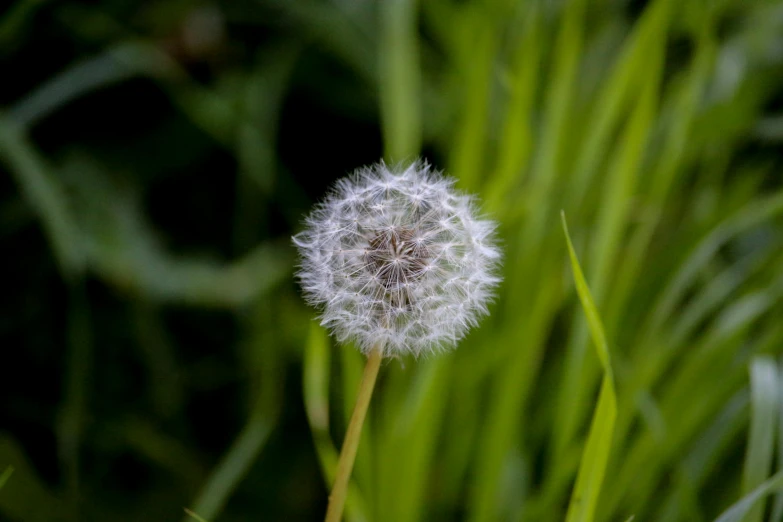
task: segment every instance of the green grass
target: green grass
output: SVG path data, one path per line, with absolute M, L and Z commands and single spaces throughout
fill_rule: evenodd
M 12 466 L 8 466 L 3 472 L 0 476 L 0 488 L 2 488 L 10 478 L 13 475 L 14 469 Z
M 440 356 L 384 362 L 361 442 L 345 509 L 348 522 L 509 521 L 763 522 L 783 516 L 783 373 L 783 185 L 780 181 L 780 103 L 783 93 L 781 2 L 765 0 L 687 1 L 533 0 L 348 2 L 271 0 L 225 8 L 224 56 L 194 58 L 209 74 L 166 51 L 191 8 L 159 1 L 142 10 L 107 0 L 101 9 L 19 0 L 0 19 L 0 55 L 19 69 L 15 92 L 0 100 L 0 166 L 11 181 L 0 187 L 0 239 L 28 276 L 9 291 L 0 343 L 31 354 L 25 372 L 53 360 L 43 399 L 25 387 L 9 391 L 9 424 L 0 435 L 0 468 L 15 469 L 0 476 L 0 517 L 16 520 L 167 520 L 182 516 L 183 504 L 208 520 L 317 520 L 322 512 L 364 360 L 351 346 L 336 346 L 301 299 L 291 277 L 295 263 L 289 240 L 318 187 L 373 158 L 404 162 L 424 154 L 481 199 L 483 211 L 498 222 L 504 252 L 503 283 L 489 317 L 454 351 Z M 148 89 L 165 102 L 164 117 L 152 108 L 116 143 L 101 135 L 125 132 L 122 120 L 107 129 L 80 131 L 77 109 L 107 98 L 115 108 Z M 37 24 L 51 24 L 66 42 L 55 65 L 31 81 L 20 66 L 38 49 Z M 376 158 L 356 144 L 369 127 L 381 137 Z M 45 322 L 32 324 L 19 311 L 32 302 Z M 227 205 L 209 206 L 222 192 L 232 195 Z M 311 138 L 324 119 L 335 128 Z M 562 235 L 560 212 L 571 228 Z M 49 293 L 54 280 L 64 297 Z M 205 226 L 194 233 L 181 222 Z
M 589 432 L 582 455 L 579 469 L 569 505 L 566 522 L 591 522 L 595 516 L 595 512 L 612 446 L 617 410 L 617 402 L 613 371 L 603 325 L 592 295 L 588 287 L 568 233 L 565 214 L 561 216 L 577 292 L 589 325 L 591 336 L 604 372 L 601 389 Z

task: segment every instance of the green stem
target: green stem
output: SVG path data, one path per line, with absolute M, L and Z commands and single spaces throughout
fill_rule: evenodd
M 381 345 L 376 345 L 370 352 L 364 372 L 356 402 L 343 444 L 339 458 L 335 480 L 329 499 L 325 522 L 340 522 L 344 508 L 349 480 L 354 463 L 363 426 L 382 358 L 382 349 Z

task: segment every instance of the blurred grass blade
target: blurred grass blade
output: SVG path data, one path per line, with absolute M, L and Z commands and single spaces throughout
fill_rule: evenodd
M 594 225 L 591 230 L 591 239 L 589 247 L 590 273 L 589 277 L 594 290 L 592 296 L 605 309 L 610 280 L 617 271 L 623 243 L 622 236 L 626 232 L 644 152 L 651 130 L 657 104 L 659 79 L 662 68 L 662 50 L 658 49 L 650 61 L 643 77 L 646 81 L 630 117 L 619 139 L 619 144 L 610 156 L 608 172 L 602 182 L 601 200 Z M 594 365 L 584 361 L 588 351 L 588 328 L 583 320 L 578 320 L 572 333 L 566 357 L 566 363 L 555 425 L 556 441 L 556 450 L 559 456 L 573 442 L 574 434 L 589 414 L 588 394 L 584 392 L 594 380 L 589 377 L 596 374 Z
M 605 377 L 612 381 L 613 388 L 613 375 L 608 346 L 600 316 L 594 302 L 590 291 L 580 266 L 579 261 L 569 235 L 566 221 L 565 214 L 561 213 L 562 224 L 566 239 L 577 292 L 583 307 L 588 323 L 593 341 L 595 345 L 598 356 L 605 373 Z
M 611 147 L 613 133 L 620 125 L 634 99 L 643 88 L 648 87 L 649 75 L 658 76 L 663 69 L 663 46 L 666 41 L 665 34 L 667 30 L 671 0 L 658 0 L 649 4 L 635 24 L 632 33 L 628 36 L 610 73 L 597 94 L 589 121 L 590 132 L 586 135 L 577 157 L 572 180 L 569 189 L 574 196 L 576 205 L 580 205 L 595 177 L 601 163 L 601 159 Z
M 6 4 L 13 4 L 5 8 L 0 15 L 0 57 L 4 58 L 16 50 L 19 45 L 23 40 L 20 35 L 27 31 L 31 31 L 30 26 L 38 10 L 43 6 L 45 2 L 41 0 L 17 0 Z
M 585 0 L 571 0 L 564 5 L 563 17 L 556 41 L 550 80 L 546 87 L 549 91 L 545 104 L 540 141 L 536 144 L 537 151 L 531 167 L 530 178 L 530 202 L 537 206 L 530 214 L 530 227 L 522 228 L 523 234 L 532 233 L 530 244 L 536 249 L 549 229 L 552 208 L 550 201 L 553 195 L 557 193 L 556 187 L 561 173 L 560 168 L 564 158 L 563 149 L 568 133 L 568 125 L 571 120 L 570 111 L 574 102 L 580 61 L 584 44 L 584 21 L 587 3 Z
M 203 518 L 193 511 L 187 508 L 183 508 L 184 512 L 189 516 L 187 517 L 194 519 L 199 522 L 208 522 Z
M 421 123 L 420 74 L 418 54 L 417 0 L 391 0 L 379 3 L 380 20 L 380 46 L 379 50 L 381 110 L 386 159 L 392 163 L 412 159 L 418 154 L 421 147 Z
M 77 62 L 27 94 L 9 109 L 7 116 L 23 129 L 27 129 L 69 103 L 94 91 L 136 77 L 146 76 L 157 81 L 169 95 L 174 103 L 199 127 L 217 142 L 230 149 L 234 146 L 232 138 L 237 123 L 246 120 L 246 115 L 237 109 L 234 99 L 212 89 L 206 88 L 191 80 L 187 71 L 174 59 L 157 45 L 143 40 L 133 40 L 120 43 L 100 54 Z
M 774 360 L 768 356 L 759 356 L 752 361 L 750 369 L 751 401 L 751 420 L 742 478 L 742 494 L 748 494 L 761 484 L 768 478 L 773 458 L 775 433 L 780 407 L 780 390 L 777 367 Z M 764 503 L 759 501 L 744 517 L 744 522 L 762 522 Z
M 56 110 L 66 105 L 73 100 L 94 90 L 127 80 L 140 72 L 129 67 L 117 58 L 119 47 L 78 62 L 68 68 L 45 83 L 40 87 L 31 91 L 22 99 L 11 107 L 8 113 L 9 118 L 13 119 L 21 128 L 28 128 L 34 125 Z
M 499 345 L 509 347 L 508 360 L 493 384 L 495 397 L 481 435 L 483 440 L 472 485 L 468 521 L 473 522 L 488 522 L 496 519 L 506 506 L 500 505 L 501 483 L 506 465 L 519 437 L 520 421 L 528 395 L 536 378 L 545 347 L 550 323 L 560 304 L 559 280 L 555 279 L 547 258 L 554 259 L 557 249 L 546 249 L 546 238 L 550 237 L 552 198 L 559 192 L 554 188 L 560 180 L 563 146 L 565 142 L 577 85 L 577 77 L 583 46 L 586 0 L 572 0 L 563 4 L 547 75 L 547 93 L 541 118 L 540 138 L 535 145 L 536 151 L 531 163 L 526 200 L 531 205 L 525 226 L 518 227 L 509 247 L 524 245 L 528 253 L 538 251 L 538 255 L 520 255 L 514 270 L 508 270 L 506 309 L 515 326 L 512 340 L 504 339 Z M 460 180 L 471 170 L 479 168 L 481 159 L 467 161 L 468 149 L 479 154 L 475 144 L 456 141 L 453 171 L 459 166 Z M 477 133 L 470 137 L 477 143 L 484 143 L 485 125 L 482 120 L 474 129 Z M 489 74 L 480 79 L 487 89 Z M 486 66 L 486 58 L 481 57 L 478 67 Z M 463 183 L 470 190 L 477 182 Z M 496 27 L 488 27 L 496 40 Z
M 270 310 L 272 305 L 266 300 L 261 299 L 258 303 L 244 314 L 241 319 L 244 342 L 240 344 L 243 367 L 248 374 L 254 377 L 246 382 L 249 389 L 249 415 L 245 425 L 229 449 L 213 470 L 192 505 L 194 510 L 207 519 L 216 519 L 221 515 L 226 504 L 265 448 L 271 434 L 277 425 L 280 411 L 279 402 L 283 394 L 282 390 L 285 379 L 280 377 L 282 362 L 281 352 L 278 346 L 281 342 L 272 324 L 278 316 Z
M 393 448 L 385 460 L 392 460 L 396 469 L 394 491 L 387 494 L 392 499 L 387 504 L 389 512 L 384 511 L 384 521 L 408 521 L 429 520 L 425 509 L 427 504 L 426 500 L 427 482 L 433 472 L 431 459 L 436 447 L 436 443 L 442 423 L 445 406 L 449 396 L 447 376 L 451 367 L 451 356 L 445 355 L 438 358 L 419 362 L 414 381 L 406 392 L 407 396 L 401 410 L 388 429 L 376 431 L 378 437 L 386 435 L 386 445 L 378 449 Z
M 757 487 L 734 504 L 716 519 L 714 522 L 743 522 L 746 516 L 757 504 L 762 499 L 773 492 L 783 489 L 783 472 L 779 472 Z
M 766 196 L 761 196 L 724 219 L 693 247 L 690 253 L 658 297 L 646 325 L 646 330 L 651 332 L 660 328 L 666 319 L 675 315 L 674 309 L 698 276 L 702 274 L 706 266 L 714 257 L 717 251 L 731 240 L 740 235 L 783 213 L 783 190 Z
M 524 179 L 522 175 L 528 163 L 533 149 L 532 115 L 535 109 L 536 94 L 540 81 L 541 56 L 543 52 L 540 11 L 537 2 L 532 2 L 525 13 L 521 37 L 508 71 L 509 97 L 504 116 L 503 128 L 498 147 L 498 162 L 495 174 L 488 179 L 486 190 L 486 207 L 492 211 L 499 212 L 517 203 L 515 198 L 509 198 L 509 192 Z
M 742 390 L 729 400 L 726 407 L 718 414 L 713 422 L 694 443 L 677 471 L 676 487 L 671 488 L 665 500 L 658 500 L 658 516 L 652 520 L 660 522 L 668 522 L 672 520 L 705 520 L 696 496 L 707 479 L 711 477 L 736 440 L 738 434 L 744 431 L 747 424 L 749 400 L 747 390 Z
M 736 439 L 736 435 L 745 430 L 748 418 L 749 395 L 746 390 L 742 390 L 729 400 L 723 410 L 717 415 L 712 423 L 692 446 L 692 451 L 682 460 L 682 467 L 683 471 L 693 483 L 699 486 L 708 479 L 720 462 L 720 457 L 725 455 L 731 449 L 731 445 Z
M 8 465 L 2 475 L 3 489 L 0 493 L 0 520 L 23 520 L 27 522 L 49 522 L 62 520 L 63 514 L 67 512 L 67 506 L 63 501 L 38 474 L 36 468 L 23 450 L 21 445 L 4 433 L 0 433 L 0 461 Z M 8 480 L 11 475 L 13 469 L 13 480 Z
M 240 481 L 246 476 L 250 468 L 255 461 L 273 429 L 274 423 L 264 409 L 258 407 L 229 450 L 212 473 L 193 505 L 195 510 L 210 519 L 217 517 Z
M 777 453 L 777 467 L 778 471 L 783 471 L 783 366 L 782 364 L 778 374 L 780 397 L 780 407 L 778 411 Z M 770 520 L 775 521 L 783 520 L 783 492 L 778 492 L 775 496 Z
M 68 279 L 78 277 L 85 268 L 85 256 L 82 247 L 80 234 L 68 205 L 66 195 L 62 186 L 53 176 L 44 160 L 15 123 L 0 113 L 0 159 L 14 176 L 22 194 L 38 216 L 64 277 Z
M 588 437 L 583 453 L 579 470 L 566 517 L 567 522 L 591 522 L 593 519 L 612 445 L 613 431 L 617 413 L 616 398 L 612 368 L 607 344 L 602 323 L 581 269 L 568 232 L 565 214 L 561 213 L 562 224 L 568 248 L 576 289 L 583 307 L 596 350 L 604 371 L 604 375 L 597 406 L 595 410 Z
M 122 291 L 154 301 L 185 303 L 198 306 L 231 308 L 251 303 L 280 283 L 290 274 L 292 253 L 287 242 L 269 240 L 259 243 L 242 257 L 230 262 L 218 262 L 213 260 L 172 255 L 156 234 L 137 191 L 130 183 L 121 186 L 91 157 L 73 156 L 61 167 L 61 175 L 68 180 L 69 197 L 81 230 L 83 247 L 87 255 L 90 270 Z
M 92 314 L 86 288 L 83 283 L 76 283 L 69 288 L 67 344 L 62 400 L 58 414 L 57 429 L 58 455 L 73 518 L 79 519 L 79 509 L 81 456 L 85 428 L 91 415 L 89 406 L 94 374 L 94 347 Z
M 330 364 L 329 341 L 323 328 L 313 321 L 311 325 L 305 349 L 303 365 L 303 394 L 305 407 L 321 469 L 325 479 L 325 485 L 328 490 L 334 481 L 338 458 L 338 452 L 331 440 L 329 432 L 329 378 Z M 354 522 L 368 522 L 366 505 L 353 481 L 349 484 L 345 510 L 346 521 Z
M 314 321 L 310 327 L 310 331 L 305 349 L 303 365 L 303 395 L 306 413 L 320 455 L 321 446 L 325 444 L 331 446 L 329 431 L 329 383 L 330 357 L 327 334 Z
M 484 6 L 477 3 L 469 3 L 465 5 L 466 14 L 459 21 L 464 25 L 458 29 L 467 37 L 456 41 L 455 51 L 456 73 L 460 79 L 461 105 L 461 118 L 453 138 L 455 145 L 451 148 L 449 164 L 451 174 L 460 181 L 463 188 L 474 191 L 478 188 L 486 144 L 490 98 L 492 88 L 493 66 L 499 39 L 487 13 L 483 12 Z
M 0 476 L 0 490 L 5 485 L 10 478 L 14 471 L 14 467 L 9 465 Z
M 353 70 L 365 81 L 372 85 L 378 84 L 377 63 L 375 50 L 376 42 L 374 38 L 376 28 L 365 19 L 357 19 L 351 15 L 360 9 L 348 9 L 349 4 L 358 7 L 360 3 L 323 2 L 311 0 L 302 0 L 295 2 L 284 0 L 268 0 L 269 4 L 279 9 L 298 24 L 301 32 L 315 40 Z

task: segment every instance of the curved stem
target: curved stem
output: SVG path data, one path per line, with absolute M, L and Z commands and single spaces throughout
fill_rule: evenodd
M 382 346 L 376 345 L 370 352 L 365 368 L 355 406 L 347 430 L 339 458 L 334 484 L 329 499 L 325 522 L 340 522 L 342 515 L 346 498 L 347 488 L 357 451 L 363 425 L 371 398 L 382 358 Z

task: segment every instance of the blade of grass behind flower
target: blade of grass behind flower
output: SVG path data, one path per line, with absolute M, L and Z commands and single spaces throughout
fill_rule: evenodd
M 703 89 L 709 79 L 710 67 L 714 59 L 715 46 L 706 29 L 698 40 L 697 50 L 691 66 L 684 74 L 678 89 L 665 92 L 661 108 L 672 115 L 668 117 L 665 112 L 660 116 L 658 125 L 666 125 L 665 130 L 658 130 L 659 135 L 664 136 L 660 154 L 653 163 L 651 171 L 643 174 L 643 203 L 647 212 L 634 229 L 629 242 L 623 251 L 623 260 L 613 277 L 613 283 L 606 300 L 606 316 L 609 321 L 608 327 L 610 335 L 623 319 L 631 295 L 638 286 L 640 272 L 649 256 L 649 247 L 654 233 L 658 228 L 666 201 L 681 178 L 675 175 L 692 153 L 685 145 L 692 131 L 692 125 Z M 618 422 L 616 426 L 616 436 L 618 440 L 625 440 L 625 435 L 636 418 L 637 401 L 637 387 L 644 391 L 646 380 L 639 376 L 626 379 L 633 386 L 618 403 Z M 657 378 L 664 367 L 645 363 L 630 365 L 631 371 L 647 373 L 651 379 Z M 662 353 L 675 351 L 649 347 L 633 346 L 634 352 L 664 360 Z M 622 495 L 628 484 L 618 480 L 610 479 L 612 485 L 606 484 L 612 496 Z M 717 304 L 724 301 L 703 299 L 700 310 L 709 309 L 712 302 Z M 688 306 L 684 314 L 702 317 L 702 313 L 692 306 Z M 668 347 L 679 346 L 684 341 L 671 340 L 661 341 Z M 729 282 L 737 277 L 733 274 L 728 274 Z M 708 21 L 702 21 L 705 28 L 709 26 Z
M 76 62 L 26 95 L 11 108 L 7 116 L 25 129 L 37 123 L 54 111 L 95 90 L 138 76 L 148 76 L 158 81 L 171 98 L 193 122 L 217 142 L 229 148 L 234 147 L 231 138 L 235 120 L 243 118 L 230 97 L 189 81 L 188 73 L 180 67 L 178 63 L 154 44 L 139 39 L 118 44 L 99 55 Z
M 509 198 L 509 191 L 520 184 L 523 178 L 522 172 L 528 163 L 533 149 L 532 119 L 539 82 L 542 49 L 541 22 L 538 4 L 533 1 L 525 12 L 525 18 L 523 30 L 514 59 L 507 72 L 510 92 L 504 115 L 505 120 L 498 147 L 498 161 L 495 173 L 490 178 L 487 185 L 486 207 L 493 213 L 518 203 L 515 198 Z
M 621 137 L 620 144 L 611 155 L 608 175 L 604 181 L 597 219 L 591 235 L 590 248 L 590 281 L 594 288 L 593 299 L 602 304 L 610 286 L 611 274 L 617 269 L 623 234 L 628 226 L 629 210 L 648 137 L 651 131 L 656 108 L 663 60 L 663 48 L 658 47 L 649 59 L 650 63 L 644 75 L 646 81 Z M 575 320 L 568 347 L 564 373 L 559 393 L 559 399 L 554 430 L 555 438 L 555 469 L 560 469 L 559 463 L 566 448 L 572 443 L 578 428 L 589 413 L 588 401 L 595 377 L 595 365 L 586 360 L 588 340 L 588 326 L 581 316 Z
M 660 46 L 666 41 L 665 34 L 667 27 L 670 0 L 658 0 L 645 9 L 623 46 L 621 53 L 608 78 L 599 92 L 588 125 L 590 132 L 585 134 L 584 142 L 579 151 L 569 189 L 575 207 L 580 207 L 591 183 L 595 182 L 595 176 L 599 169 L 601 159 L 611 145 L 613 134 L 624 117 L 633 98 L 645 84 L 644 78 L 649 71 L 651 54 L 657 54 L 661 52 Z
M 94 353 L 93 327 L 89 302 L 85 285 L 77 282 L 69 290 L 67 342 L 67 353 L 62 403 L 58 412 L 57 433 L 58 455 L 67 493 L 70 513 L 73 519 L 80 519 L 79 507 L 82 444 L 87 419 L 91 417 L 88 404 L 93 381 Z
M 0 16 L 0 57 L 4 57 L 15 51 L 17 47 L 22 40 L 19 35 L 24 31 L 29 30 L 31 22 L 38 10 L 42 8 L 45 3 L 38 0 L 21 0 L 11 3 Z
M 670 332 L 664 339 L 659 339 L 655 336 L 643 336 L 641 345 L 633 353 L 634 364 L 630 365 L 631 371 L 628 381 L 631 385 L 626 392 L 631 396 L 635 396 L 638 391 L 647 389 L 660 379 L 673 360 L 683 353 L 679 348 L 689 343 L 698 326 L 703 324 L 714 314 L 721 314 L 721 307 L 735 298 L 739 289 L 744 288 L 768 266 L 776 263 L 777 254 L 776 247 L 770 244 L 749 255 L 712 276 L 698 292 L 690 298 L 686 306 L 679 309 L 673 320 L 674 324 L 666 329 Z M 635 406 L 633 400 L 619 402 L 620 413 L 618 419 L 617 436 L 622 441 L 633 423 Z M 703 261 L 702 270 L 706 270 L 708 261 Z
M 755 299 L 735 304 L 716 317 L 705 333 L 688 345 L 687 358 L 670 371 L 656 394 L 660 396 L 659 407 L 667 430 L 659 435 L 644 430 L 629 444 L 617 471 L 613 473 L 609 493 L 602 503 L 601 516 L 607 519 L 615 518 L 623 505 L 643 513 L 648 512 L 659 499 L 655 492 L 669 471 L 680 466 L 682 452 L 686 451 L 703 426 L 719 413 L 724 405 L 746 381 L 746 376 L 736 371 L 738 353 L 768 350 L 781 337 L 777 331 L 754 342 L 746 338 L 749 331 L 753 331 L 755 324 L 767 315 L 769 309 L 759 305 L 775 301 L 774 295 L 768 295 L 761 301 Z M 706 388 L 695 375 L 721 375 L 721 379 Z M 646 469 L 643 475 L 637 471 L 642 468 Z
M 432 465 L 432 458 L 442 423 L 442 417 L 449 394 L 447 377 L 450 373 L 453 355 L 443 355 L 442 356 L 419 362 L 416 377 L 408 393 L 394 427 L 386 434 L 393 439 L 391 447 L 396 450 L 398 487 L 394 502 L 390 503 L 391 512 L 384 514 L 385 520 L 414 522 L 425 519 L 425 502 Z
M 747 494 L 721 514 L 714 522 L 743 522 L 745 517 L 763 498 L 772 493 L 783 489 L 783 472 L 779 472 Z
M 464 4 L 463 14 L 459 17 L 460 30 L 465 36 L 455 41 L 454 53 L 460 89 L 457 94 L 462 99 L 461 120 L 456 129 L 449 163 L 451 174 L 458 179 L 462 188 L 472 192 L 476 191 L 480 182 L 483 165 L 483 158 L 487 144 L 488 113 L 490 101 L 494 62 L 498 47 L 499 36 L 492 20 L 484 5 L 477 3 Z
M 500 484 L 504 465 L 516 439 L 524 404 L 542 359 L 547 334 L 560 298 L 558 273 L 551 271 L 557 263 L 546 263 L 558 250 L 546 250 L 543 246 L 552 222 L 550 198 L 554 198 L 561 152 L 568 129 L 569 114 L 577 84 L 575 80 L 582 51 L 586 1 L 573 0 L 564 4 L 561 23 L 554 45 L 552 68 L 548 72 L 550 79 L 546 86 L 550 94 L 546 97 L 541 136 L 531 168 L 526 201 L 530 204 L 529 218 L 512 239 L 512 245 L 523 245 L 527 251 L 541 252 L 540 256 L 517 255 L 514 270 L 508 270 L 507 293 L 503 312 L 512 320 L 514 325 L 508 333 L 509 342 L 501 343 L 508 348 L 509 361 L 493 384 L 491 394 L 497 398 L 490 406 L 490 412 L 479 436 L 483 442 L 476 461 L 476 468 L 470 488 L 468 520 L 472 522 L 486 522 L 497 519 Z M 509 256 L 515 255 L 511 246 Z
M 568 232 L 564 212 L 561 216 L 577 292 L 586 316 L 597 354 L 604 371 L 604 378 L 585 447 L 583 452 L 582 459 L 566 517 L 566 522 L 591 522 L 594 518 L 595 512 L 612 446 L 613 430 L 616 417 L 616 397 L 609 351 L 600 317 L 582 272 Z
M 191 518 L 197 521 L 198 522 L 207 522 L 207 520 L 200 516 L 198 514 L 191 510 L 187 508 L 183 508 L 183 510 L 189 518 Z
M 313 0 L 302 0 L 294 2 L 287 0 L 269 0 L 267 4 L 274 6 L 297 24 L 304 35 L 317 41 L 319 46 L 323 46 L 346 64 L 371 86 L 378 82 L 376 52 L 376 40 L 377 26 L 367 9 L 362 9 L 362 4 L 353 4 L 354 10 L 347 4 L 343 6 L 333 3 L 325 3 Z
M 234 218 L 232 230 L 232 246 L 235 253 L 245 252 L 264 237 L 269 235 L 271 226 L 268 209 L 275 187 L 283 178 L 279 171 L 276 153 L 280 120 L 284 98 L 290 85 L 291 76 L 302 50 L 300 45 L 279 46 L 270 52 L 257 54 L 252 72 L 245 78 L 241 100 L 241 108 L 236 117 L 236 142 L 235 147 L 238 166 L 235 188 Z M 282 206 L 286 201 L 279 201 Z
M 676 115 L 666 129 L 664 141 L 657 161 L 647 176 L 651 183 L 647 197 L 650 210 L 648 216 L 640 222 L 638 227 L 633 233 L 626 249 L 623 262 L 616 275 L 610 298 L 607 302 L 608 314 L 613 317 L 619 314 L 632 291 L 655 232 L 664 214 L 668 198 L 681 179 L 678 175 L 689 155 L 686 144 L 692 137 L 692 129 L 700 99 L 707 83 L 715 55 L 715 44 L 705 27 L 703 35 L 699 38 L 695 57 L 681 88 L 664 101 L 662 109 Z
M 113 48 L 91 57 L 76 62 L 26 94 L 8 111 L 8 117 L 14 120 L 21 127 L 26 129 L 32 127 L 55 111 L 75 100 L 97 89 L 105 88 L 133 77 L 143 74 L 143 71 L 132 67 L 122 59 L 123 54 L 133 49 L 133 44 Z
M 27 522 L 45 522 L 60 521 L 67 512 L 67 505 L 38 475 L 37 470 L 23 450 L 21 445 L 4 433 L 0 433 L 0 460 L 6 467 L 2 477 L 3 488 L 0 492 L 0 517 L 4 520 L 23 520 Z
M 516 324 L 516 329 L 503 337 L 510 346 L 518 347 L 517 353 L 512 354 L 511 361 L 504 366 L 497 381 L 490 387 L 495 398 L 490 404 L 484 425 L 480 427 L 478 437 L 482 442 L 472 481 L 470 504 L 472 522 L 496 520 L 502 491 L 501 484 L 509 454 L 514 444 L 525 403 L 532 389 L 543 355 L 544 345 L 555 311 L 559 309 L 562 293 L 557 283 L 547 274 L 543 279 L 547 289 L 538 292 L 536 300 L 520 312 L 521 317 Z
M 783 364 L 781 364 L 778 376 L 779 383 L 781 383 L 780 388 L 780 400 L 782 407 L 778 413 L 777 449 L 777 470 L 783 470 Z M 775 496 L 770 520 L 775 521 L 783 520 L 783 493 L 778 492 Z
M 246 341 L 239 346 L 243 366 L 249 374 L 259 376 L 250 382 L 249 416 L 244 426 L 229 448 L 211 472 L 192 504 L 193 510 L 208 519 L 214 520 L 218 518 L 233 493 L 258 459 L 278 422 L 280 398 L 282 394 L 282 379 L 276 378 L 282 371 L 281 350 L 273 348 L 280 344 L 280 339 L 273 327 L 276 317 L 267 301 L 262 299 L 240 321 Z
M 765 197 L 761 197 L 745 206 L 730 216 L 723 220 L 708 233 L 691 251 L 656 301 L 649 320 L 644 326 L 644 331 L 648 333 L 662 328 L 662 323 L 668 318 L 674 315 L 674 310 L 680 300 L 715 254 L 725 243 L 742 233 L 771 219 L 783 213 L 783 190 Z
M 751 408 L 751 420 L 742 478 L 742 493 L 746 495 L 760 485 L 768 478 L 773 460 L 773 452 L 780 405 L 781 392 L 778 377 L 778 370 L 774 360 L 768 356 L 759 356 L 752 360 L 750 368 Z M 763 514 L 763 500 L 750 509 L 744 518 L 744 522 L 761 522 Z
M 749 401 L 747 390 L 740 390 L 726 404 L 725 408 L 716 416 L 714 420 L 693 443 L 687 455 L 681 464 L 677 473 L 676 486 L 669 491 L 665 500 L 661 502 L 655 520 L 659 522 L 670 522 L 674 520 L 704 520 L 700 510 L 697 517 L 695 513 L 697 499 L 692 497 L 703 487 L 704 483 L 714 472 L 716 467 L 730 449 L 736 437 L 746 427 L 748 417 L 747 412 Z M 683 499 L 685 490 L 687 497 Z
M 244 478 L 271 434 L 275 422 L 260 405 L 253 413 L 229 449 L 212 472 L 193 504 L 193 509 L 207 518 L 212 519 L 218 516 L 240 481 Z
M 417 5 L 417 0 L 397 0 L 380 3 L 380 46 L 379 50 L 381 110 L 385 151 L 384 155 L 391 163 L 412 159 L 420 152 L 422 138 L 420 84 L 421 84 L 419 63 Z
M 0 488 L 1 490 L 6 483 L 7 483 L 14 471 L 14 470 L 13 466 L 8 465 L 6 468 L 0 476 Z
M 531 168 L 529 192 L 529 201 L 537 207 L 530 212 L 530 225 L 521 229 L 520 243 L 536 249 L 549 230 L 552 206 L 550 200 L 558 192 L 553 189 L 560 178 L 560 168 L 563 157 L 562 152 L 566 137 L 571 116 L 569 112 L 573 105 L 577 83 L 576 79 L 583 50 L 584 22 L 587 1 L 583 0 L 571 0 L 564 6 L 563 17 L 555 45 L 551 78 L 546 87 L 549 91 L 545 104 L 540 142 L 536 146 L 536 155 Z
M 18 125 L 0 113 L 0 161 L 5 163 L 19 187 L 21 193 L 36 213 L 47 236 L 62 273 L 66 279 L 71 279 L 80 275 L 85 268 L 86 258 L 82 245 L 81 236 L 67 201 L 65 190 L 49 169 L 45 161 L 38 153 Z

